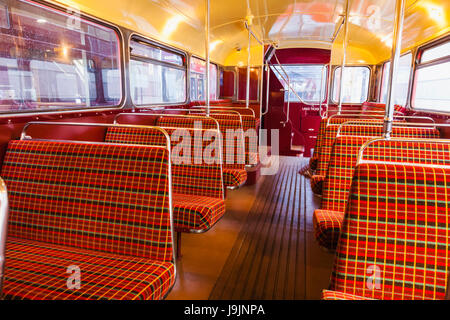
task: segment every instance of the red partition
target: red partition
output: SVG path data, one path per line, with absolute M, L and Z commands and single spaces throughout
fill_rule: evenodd
M 254 101 L 258 100 L 259 80 L 258 82 L 259 72 L 256 68 L 250 68 L 250 93 L 249 91 L 250 101 Z M 247 73 L 247 68 L 238 68 L 238 100 L 246 100 L 246 95 Z

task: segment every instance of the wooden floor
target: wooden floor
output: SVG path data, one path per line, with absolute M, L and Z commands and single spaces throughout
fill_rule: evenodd
M 280 157 L 280 166 L 277 174 L 270 176 L 263 176 L 256 185 L 246 187 L 227 193 L 227 212 L 213 229 L 204 234 L 183 234 L 182 243 L 183 257 L 177 262 L 177 283 L 167 299 L 319 299 L 321 290 L 327 287 L 333 259 L 332 255 L 318 247 L 313 235 L 312 214 L 320 202 L 311 192 L 309 180 L 298 174 L 299 169 L 306 164 L 306 159 L 291 157 Z

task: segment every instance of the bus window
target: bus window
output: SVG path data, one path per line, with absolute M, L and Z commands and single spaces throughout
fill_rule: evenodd
M 130 71 L 131 95 L 133 103 L 138 106 L 150 104 L 161 104 L 166 103 L 171 104 L 184 103 L 186 99 L 186 68 L 182 55 L 150 44 L 133 37 L 130 44 Z
M 190 68 L 191 90 L 191 101 L 202 101 L 206 100 L 204 90 L 205 76 L 205 67 L 206 63 L 202 60 L 195 57 L 191 57 L 190 62 Z M 210 63 L 210 100 L 217 100 L 217 65 Z
M 442 112 L 450 112 L 450 50 L 449 52 L 450 42 L 447 42 L 438 46 L 432 47 L 423 51 L 421 56 L 421 60 L 416 69 L 414 87 L 412 99 L 412 107 L 416 109 L 427 110 Z
M 288 90 L 288 84 L 281 78 L 280 74 L 285 77 L 283 70 L 288 74 L 291 86 L 304 102 L 318 103 L 320 94 L 322 91 L 322 101 L 325 101 L 325 96 L 326 72 L 323 65 L 283 65 L 282 68 L 278 66 L 271 67 L 276 69 L 279 72 L 274 72 L 278 79 L 283 85 L 285 90 Z M 289 90 L 290 94 L 289 98 L 290 102 L 300 102 L 297 96 Z M 285 101 L 287 101 L 287 91 L 285 91 Z
M 395 94 L 394 100 L 394 104 L 405 106 L 407 103 L 408 90 L 411 71 L 412 54 L 409 53 L 400 57 L 399 62 L 398 71 L 396 77 L 394 94 Z M 387 97 L 387 92 L 388 80 L 390 68 L 390 60 L 384 64 L 383 69 L 383 75 L 381 91 L 380 96 L 380 102 L 386 103 Z
M 0 5 L 2 49 L 0 55 L 0 112 L 14 112 L 47 111 L 75 108 L 118 106 L 122 98 L 122 89 L 120 73 L 119 43 L 118 36 L 114 30 L 87 20 L 28 1 L 10 1 L 8 7 Z
M 343 85 L 344 87 L 342 101 L 344 103 L 356 104 L 360 104 L 367 101 L 370 76 L 370 69 L 366 67 L 344 67 L 344 81 Z M 334 76 L 333 91 L 332 99 L 336 104 L 339 99 L 340 73 L 340 68 L 342 67 L 337 67 L 334 72 Z

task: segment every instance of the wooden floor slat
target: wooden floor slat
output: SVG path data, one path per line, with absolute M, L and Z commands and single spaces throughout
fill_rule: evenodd
M 280 162 L 280 168 L 277 174 L 273 176 L 267 176 L 259 192 L 218 279 L 210 295 L 210 299 L 294 299 L 317 298 L 320 291 L 309 282 L 307 273 L 313 276 L 317 276 L 313 266 L 308 264 L 315 261 L 310 255 L 318 255 L 319 266 L 324 265 L 328 266 L 326 275 L 319 268 L 320 278 L 319 285 L 326 284 L 329 276 L 330 256 L 322 252 L 314 245 L 312 237 L 312 212 L 317 205 L 317 201 L 312 198 L 307 179 L 298 174 L 299 169 L 305 164 L 305 160 L 298 158 L 291 158 L 283 157 Z M 320 255 L 326 257 L 321 260 Z

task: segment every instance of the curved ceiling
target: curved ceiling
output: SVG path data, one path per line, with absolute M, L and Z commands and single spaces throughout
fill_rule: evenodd
M 298 47 L 331 48 L 336 49 L 333 55 L 338 60 L 341 51 L 343 27 L 332 46 L 333 35 L 341 23 L 345 5 L 345 0 L 212 0 L 210 4 L 211 8 L 211 60 L 226 65 L 247 64 L 248 33 L 243 22 L 250 21 L 255 34 L 266 43 L 275 43 L 279 48 Z M 78 8 L 82 11 L 136 31 L 147 36 L 203 57 L 205 53 L 204 27 L 205 9 L 205 0 L 58 0 L 63 4 Z M 378 63 L 389 58 L 391 48 L 395 1 L 391 0 L 350 0 L 349 39 L 348 62 L 357 64 Z M 404 33 L 402 44 L 403 49 L 410 48 L 450 31 L 450 0 L 407 0 Z M 261 64 L 261 46 L 252 39 L 252 66 Z

